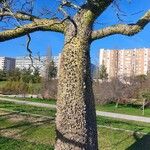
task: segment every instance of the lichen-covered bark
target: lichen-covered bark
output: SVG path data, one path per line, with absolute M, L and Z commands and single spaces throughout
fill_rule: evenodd
M 76 28 L 71 22 L 66 33 L 65 45 L 61 57 L 61 64 L 60 68 L 58 94 L 57 106 L 56 129 L 57 135 L 57 139 L 55 147 L 56 150 L 79 150 L 83 149 L 88 150 L 97 150 L 97 138 L 96 117 L 94 99 L 93 95 L 92 86 L 92 81 L 90 75 L 90 53 L 89 49 L 90 43 L 91 27 L 92 15 L 90 11 L 84 11 L 76 15 L 74 19 L 76 24 Z M 82 16 L 82 21 L 80 20 Z
M 14 29 L 7 30 L 2 32 L 0 32 L 0 42 L 6 41 L 12 39 L 16 38 L 21 37 L 29 33 L 32 33 L 36 31 L 52 31 L 64 33 L 66 26 L 66 21 L 62 22 L 56 19 L 39 19 L 36 18 L 32 21 L 34 22 L 28 23 L 30 24 L 23 25 Z M 24 20 L 26 18 L 28 18 L 24 16 Z
M 119 24 L 111 26 L 95 31 L 93 31 L 91 37 L 92 35 L 92 40 L 100 39 L 111 35 L 120 34 L 130 36 L 132 36 L 140 32 L 150 21 L 150 10 L 146 12 L 143 17 L 140 18 L 136 23 L 130 24 Z

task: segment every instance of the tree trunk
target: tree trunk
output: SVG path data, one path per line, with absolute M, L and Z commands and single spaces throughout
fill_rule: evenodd
M 143 103 L 142 112 L 143 116 L 145 113 L 145 99 L 143 99 Z
M 68 28 L 65 39 L 65 45 L 61 57 L 61 62 L 59 75 L 58 94 L 57 106 L 56 127 L 57 139 L 55 147 L 55 150 L 98 150 L 97 137 L 96 116 L 94 99 L 92 87 L 92 82 L 90 68 L 90 50 L 89 52 L 90 42 L 91 28 L 89 20 L 83 19 L 89 12 L 85 13 L 86 12 L 77 15 L 74 19 L 77 27 L 71 23 Z M 80 21 L 82 16 L 82 22 Z
M 116 102 L 116 103 L 115 107 L 118 108 L 119 103 L 120 99 L 118 98 Z

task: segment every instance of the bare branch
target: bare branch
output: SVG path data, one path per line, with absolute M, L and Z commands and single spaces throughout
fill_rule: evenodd
M 62 2 L 61 6 L 64 7 L 64 6 L 68 7 L 72 7 L 74 9 L 81 9 L 81 7 L 67 0 L 62 0 Z
M 33 15 L 25 13 L 26 12 L 17 12 L 12 14 L 10 11 L 6 11 L 4 12 L 0 12 L 0 17 L 4 17 L 9 16 L 17 18 L 15 19 L 25 20 L 34 21 L 34 19 L 39 19 L 39 18 Z
M 36 31 L 52 31 L 64 33 L 66 28 L 66 23 L 65 21 L 61 22 L 63 21 L 59 21 L 56 19 L 34 19 L 34 22 L 33 22 L 29 24 L 27 24 L 17 28 L 8 30 L 1 32 L 0 33 L 0 42 L 6 41 L 12 39 L 17 38 Z
M 104 37 L 116 34 L 120 34 L 130 36 L 134 35 L 142 30 L 150 21 L 150 10 L 148 11 L 147 11 L 143 17 L 136 22 L 138 23 L 132 24 L 121 24 L 115 25 L 108 27 L 95 31 L 93 31 L 92 36 L 92 40 L 100 39 Z
M 10 17 L 11 16 L 15 19 L 17 23 L 19 28 L 23 27 L 22 26 L 22 25 L 19 20 L 21 16 L 21 20 L 23 19 L 27 20 L 25 19 L 29 20 L 33 20 L 33 17 L 35 19 L 38 17 L 34 17 L 31 15 L 29 15 L 25 13 L 20 12 L 22 13 L 17 13 L 17 14 L 13 12 L 10 8 L 11 7 L 7 7 L 7 9 L 4 9 L 8 12 L 6 13 L 10 13 Z M 27 33 L 27 43 L 26 48 L 27 46 L 27 50 L 29 53 L 29 57 L 31 61 L 31 66 L 35 69 L 36 69 L 33 64 L 32 54 L 32 50 L 30 48 L 31 37 L 29 33 Z M 5 13 L 3 12 L 2 12 L 3 14 Z
M 31 65 L 34 69 L 35 71 L 36 67 L 35 68 L 33 60 L 32 55 L 32 50 L 30 48 L 31 37 L 29 33 L 27 35 L 28 40 L 27 38 L 27 43 L 26 47 L 27 45 L 27 50 L 29 53 L 29 57 L 31 61 Z
M 104 12 L 107 8 L 114 0 L 87 0 L 87 4 L 88 6 L 97 16 Z

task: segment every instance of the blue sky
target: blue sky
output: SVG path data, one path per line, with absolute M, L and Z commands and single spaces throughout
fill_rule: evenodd
M 91 59 L 94 64 L 98 63 L 99 48 L 120 49 L 136 48 L 149 47 L 150 49 L 150 24 L 148 25 L 147 25 L 143 31 L 132 37 L 129 37 L 120 35 L 116 35 L 112 36 L 99 40 L 97 40 L 91 44 Z M 46 50 L 50 47 L 53 55 L 58 55 L 61 51 L 63 47 L 64 39 L 63 35 L 58 33 L 50 32 L 37 32 L 31 34 L 32 38 L 31 49 L 32 49 L 35 56 L 39 51 L 40 55 L 42 55 L 46 54 Z M 122 13 L 126 15 L 120 15 L 124 23 L 132 23 L 136 22 L 138 18 L 144 14 L 149 8 L 150 10 L 150 4 L 149 0 L 130 0 L 132 1 L 130 4 L 129 0 L 121 0 L 120 5 L 120 9 L 124 12 Z M 26 55 L 28 54 L 25 47 L 26 41 L 26 37 L 22 37 L 16 39 L 0 43 L 0 56 L 8 56 L 13 57 L 22 55 Z M 110 6 L 97 20 L 98 23 L 95 24 L 94 29 L 98 29 L 110 25 L 117 23 L 120 23 L 117 18 L 116 15 L 116 8 Z M 41 7 L 42 6 L 47 6 L 48 4 L 48 0 L 42 0 L 44 1 L 36 0 L 38 1 L 37 5 L 37 9 Z M 52 2 L 51 0 L 50 5 L 53 6 L 53 10 L 55 7 L 54 1 Z

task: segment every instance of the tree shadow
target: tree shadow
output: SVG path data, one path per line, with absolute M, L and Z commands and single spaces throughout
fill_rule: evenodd
M 0 135 L 0 148 L 1 150 L 5 149 L 6 150 L 11 150 L 9 149 L 13 150 L 28 149 L 30 148 L 30 150 L 32 149 L 33 150 L 33 149 L 40 150 L 42 149 L 47 150 L 54 150 L 54 147 L 52 145 L 48 145 L 39 143 L 37 143 L 30 141 L 23 140 L 17 139 L 6 137 L 4 137 Z
M 59 140 L 58 139 L 64 143 L 67 143 L 73 145 L 75 147 L 84 148 L 85 146 L 83 143 L 75 141 L 76 140 L 66 138 L 60 131 L 56 129 L 57 139 L 55 140 Z
M 136 133 L 138 132 L 134 132 L 133 135 L 134 139 L 135 137 L 136 142 L 131 145 L 131 146 L 126 149 L 127 150 L 150 150 L 150 133 L 149 133 L 145 135 L 143 135 L 142 139 L 139 134 Z
M 0 127 L 0 133 L 1 135 L 1 131 L 17 130 L 19 131 L 13 133 L 13 135 L 14 137 L 18 135 L 21 135 L 21 137 L 24 133 L 29 131 L 30 129 L 30 134 L 32 134 L 31 131 L 34 132 L 37 128 L 38 127 L 42 127 L 40 126 L 45 125 L 50 123 L 54 123 L 54 119 L 55 120 L 53 116 L 52 118 L 42 117 L 34 116 L 34 119 L 36 120 L 28 120 L 28 116 L 29 117 L 28 115 L 22 115 L 26 117 L 27 117 L 27 118 L 23 118 L 25 119 L 17 122 L 12 123 L 14 124 L 7 125 L 3 127 Z M 8 113 L 10 114 L 1 115 L 0 117 L 0 121 L 12 119 L 10 118 L 14 118 L 13 114 L 14 115 L 20 115 L 22 114 L 16 113 Z

